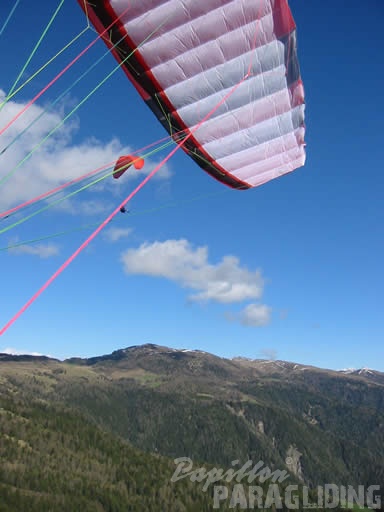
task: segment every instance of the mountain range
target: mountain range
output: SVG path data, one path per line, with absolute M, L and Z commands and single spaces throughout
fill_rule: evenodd
M 177 494 L 169 479 L 176 467 L 172 459 L 188 457 L 196 468 L 205 465 L 228 469 L 236 459 L 240 466 L 248 461 L 261 462 L 272 470 L 286 471 L 291 481 L 313 488 L 329 483 L 356 486 L 384 485 L 384 373 L 368 369 L 335 371 L 277 360 L 226 359 L 198 350 L 175 349 L 147 343 L 118 350 L 110 354 L 89 358 L 73 358 L 62 361 L 44 356 L 0 354 L 0 423 L 2 431 L 0 474 L 4 495 L 23 500 L 28 492 L 36 498 L 36 510 L 45 510 L 38 482 L 52 479 L 61 490 L 57 508 L 65 506 L 70 486 L 84 499 L 83 510 L 120 510 L 120 508 L 96 508 L 92 495 L 92 481 L 102 480 L 104 457 L 115 460 L 105 486 L 120 486 L 117 501 L 124 510 L 160 510 L 159 499 L 165 510 L 211 510 L 208 497 L 185 478 L 178 483 L 184 490 Z M 148 501 L 145 508 L 129 508 L 124 496 L 132 496 L 123 481 L 134 479 L 127 469 L 120 468 L 116 453 L 133 453 L 138 466 L 133 468 L 135 475 L 148 473 L 148 479 L 153 481 L 160 465 L 168 476 L 161 476 L 162 485 L 145 494 Z M 59 454 L 69 471 L 64 488 L 60 488 L 60 471 L 54 461 Z M 34 484 L 29 481 L 27 466 L 28 460 L 41 469 Z M 98 469 L 83 470 L 83 477 L 76 474 L 75 467 L 87 467 L 88 458 L 97 461 Z M 45 452 L 39 437 L 46 435 L 51 454 Z M 52 496 L 47 498 L 47 510 L 56 510 Z M 105 455 L 97 451 L 97 443 L 107 446 Z M 118 470 L 125 477 L 115 481 Z M 135 493 L 144 491 L 135 483 Z M 39 443 L 38 457 L 33 443 Z M 72 432 L 75 424 L 80 437 Z M 78 452 L 72 447 L 78 442 Z M 145 460 L 142 468 L 138 460 Z M 107 451 L 115 453 L 114 459 Z

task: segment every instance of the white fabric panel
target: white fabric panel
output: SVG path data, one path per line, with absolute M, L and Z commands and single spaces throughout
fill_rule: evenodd
M 303 136 L 303 128 L 298 128 L 293 132 L 283 135 L 259 145 L 257 147 L 253 147 L 237 152 L 232 153 L 228 156 L 217 160 L 217 163 L 229 171 L 233 173 L 238 169 L 251 165 L 255 162 L 270 158 L 274 155 L 287 151 L 299 145 L 298 142 Z
M 270 171 L 275 170 L 282 168 L 288 168 L 291 161 L 301 157 L 301 153 L 300 149 L 296 146 L 279 154 L 276 154 L 269 158 L 266 158 L 245 167 L 243 167 L 237 172 L 237 176 L 241 179 L 246 178 L 252 173 L 258 175 L 260 175 Z
M 252 186 L 258 185 L 304 164 L 305 159 L 304 138 L 304 91 L 300 81 L 291 87 L 287 86 L 286 45 L 276 37 L 273 12 L 276 0 L 109 0 L 118 17 L 129 5 L 129 10 L 122 19 L 124 27 L 150 69 L 151 74 L 162 89 L 177 115 L 191 131 L 215 108 L 214 113 L 194 132 L 194 139 L 223 169 Z M 246 80 L 240 83 L 250 69 L 251 73 Z
M 203 145 L 207 143 L 231 134 L 262 122 L 273 117 L 290 111 L 292 107 L 290 101 L 290 96 L 287 88 L 253 102 L 248 103 L 225 114 L 211 118 L 198 127 L 196 133 L 199 140 Z
M 179 82 L 175 85 L 165 88 L 166 95 L 174 99 L 174 106 L 178 109 L 203 99 L 211 95 L 224 95 L 232 88 L 239 83 L 239 77 L 244 77 L 249 70 L 254 76 L 250 77 L 249 81 L 255 80 L 250 89 L 252 96 L 251 100 L 259 97 L 264 83 L 270 81 L 275 82 L 280 80 L 279 88 L 286 87 L 284 56 L 284 48 L 281 43 L 274 41 L 258 49 L 248 53 L 207 70 L 196 74 L 190 78 Z M 165 68 L 155 75 L 158 79 L 162 77 L 161 71 L 167 76 Z M 271 89 L 275 89 L 276 85 L 271 84 Z M 161 82 L 169 83 L 167 78 Z M 174 68 L 171 63 L 169 69 Z M 268 88 L 269 84 L 264 86 Z
M 163 66 L 173 59 L 178 57 L 182 63 L 187 57 L 189 51 L 200 57 L 209 52 L 212 45 L 222 48 L 227 58 L 231 56 L 227 52 L 232 52 L 233 56 L 238 56 L 252 48 L 261 46 L 273 40 L 273 19 L 271 13 L 262 18 L 259 28 L 255 34 L 255 16 L 256 10 L 253 8 L 246 18 L 235 23 L 235 16 L 227 19 L 223 16 L 218 17 L 222 10 L 218 9 L 203 17 L 157 38 L 152 38 L 141 46 L 141 52 L 151 67 Z M 138 46 L 144 39 L 144 33 L 140 31 L 134 41 Z M 211 57 L 220 57 L 225 60 L 222 54 L 211 53 Z M 183 35 L 186 30 L 189 35 L 188 39 Z M 130 23 L 125 27 L 129 30 Z M 182 39 L 183 44 L 179 44 Z
M 217 107 L 216 111 L 210 117 L 216 117 L 230 111 L 263 98 L 286 88 L 285 68 L 282 65 L 280 69 L 274 69 L 261 75 L 251 76 L 241 84 L 230 94 L 232 89 L 239 83 L 239 79 L 233 86 L 221 90 L 207 97 L 203 96 L 194 102 L 177 109 L 179 115 L 188 126 L 193 126 L 199 123 L 212 109 L 218 105 L 221 100 L 225 95 L 229 95 L 225 103 Z M 181 99 L 180 95 L 176 96 L 170 96 L 176 103 Z M 185 98 L 188 99 L 188 94 Z
M 303 118 L 303 106 L 299 106 L 292 111 L 272 118 L 237 132 L 208 143 L 203 146 L 208 153 L 213 156 L 215 160 L 222 158 L 231 154 L 235 150 L 240 151 L 266 142 L 274 139 L 282 135 L 290 133 L 301 125 Z
M 155 30 L 152 40 L 171 34 L 175 31 L 179 33 L 178 41 L 187 40 L 191 37 L 191 33 L 196 30 L 194 44 L 204 42 L 204 26 L 209 25 L 213 35 L 205 30 L 209 39 L 213 39 L 220 34 L 215 33 L 217 25 L 223 25 L 223 20 L 227 25 L 227 31 L 240 27 L 252 19 L 262 18 L 272 10 L 270 2 L 263 0 L 208 0 L 170 0 L 166 1 L 150 0 L 111 0 L 110 2 L 118 17 L 129 7 L 128 11 L 121 19 L 131 38 L 138 44 Z
M 252 186 L 258 186 L 271 180 L 277 178 L 294 170 L 304 165 L 305 161 L 305 154 L 303 149 L 301 149 L 301 156 L 296 159 L 291 161 L 288 165 L 286 164 L 281 167 L 267 172 L 262 174 L 253 174 L 247 179 L 247 183 L 248 183 Z

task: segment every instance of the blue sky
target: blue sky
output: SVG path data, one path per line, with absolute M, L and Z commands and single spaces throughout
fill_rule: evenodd
M 270 357 L 335 369 L 366 366 L 384 371 L 383 325 L 383 195 L 382 134 L 384 75 L 380 57 L 384 49 L 381 35 L 384 7 L 381 1 L 369 0 L 362 10 L 360 0 L 313 2 L 291 0 L 290 4 L 297 24 L 300 66 L 306 93 L 307 165 L 282 178 L 245 192 L 231 190 L 208 176 L 181 151 L 170 160 L 163 173 L 141 191 L 130 204 L 131 215 L 119 215 L 12 326 L 0 339 L 0 348 L 49 354 L 60 357 L 101 355 L 123 347 L 147 342 L 181 348 L 197 348 L 223 356 Z M 126 150 L 139 149 L 167 135 L 119 69 L 24 166 L 20 167 L 0 190 L 0 212 L 54 186 L 64 178 L 68 179 L 118 158 Z M 9 251 L 0 251 L 0 322 L 3 326 L 92 231 L 88 229 Z M 124 180 L 94 188 L 0 235 L 0 247 L 102 221 L 138 183 L 139 176 L 124 176 Z M 8 92 L 56 7 L 21 1 L 0 39 L 1 62 L 0 89 Z M 110 54 L 32 130 L 1 156 L 0 179 L 13 167 L 27 147 L 36 143 L 44 130 L 52 128 L 117 65 Z M 52 27 L 28 66 L 20 84 L 86 26 L 83 14 L 75 1 L 66 0 Z M 91 29 L 16 95 L 0 113 L 0 130 L 10 118 L 10 107 L 18 108 L 30 100 L 97 35 Z M 27 112 L 33 118 L 106 52 L 106 48 L 100 41 Z M 232 284 L 252 283 L 253 296 L 237 301 L 212 293 L 209 281 L 215 272 L 225 273 Z M 16 125 L 0 137 L 0 144 L 9 143 L 23 124 Z M 0 5 L 0 28 L 14 2 L 6 0 Z M 149 158 L 145 172 L 166 156 L 168 149 Z M 153 260 L 162 265 L 154 277 Z

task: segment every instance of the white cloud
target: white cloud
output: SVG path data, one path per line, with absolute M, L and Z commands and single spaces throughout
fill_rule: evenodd
M 208 263 L 208 247 L 201 247 L 193 248 L 186 239 L 179 240 L 168 240 L 164 242 L 145 243 L 136 249 L 129 249 L 124 252 L 121 259 L 126 272 L 132 274 L 140 274 L 166 278 L 197 292 L 191 298 L 195 300 L 204 301 L 210 300 L 222 303 L 228 303 L 239 302 L 250 299 L 260 298 L 263 292 L 263 279 L 259 270 L 251 271 L 241 266 L 238 258 L 230 255 L 224 256 L 220 262 L 216 264 Z
M 2 192 L 0 196 L 0 208 L 4 210 L 52 189 L 64 183 L 81 176 L 106 164 L 113 165 L 121 155 L 132 153 L 130 148 L 123 145 L 119 140 L 115 138 L 106 143 L 91 138 L 77 144 L 73 143 L 73 138 L 79 127 L 79 122 L 72 120 L 63 125 L 22 164 L 2 186 Z M 0 180 L 16 167 L 43 138 L 63 120 L 64 112 L 47 112 L 32 126 L 10 147 L 0 157 Z M 7 147 L 29 124 L 44 111 L 38 104 L 32 104 L 0 137 L 0 151 Z M 91 189 L 93 193 L 107 190 L 111 192 L 119 190 L 119 196 L 122 187 L 126 186 L 127 180 L 148 174 L 153 169 L 157 162 L 146 158 L 146 164 L 142 170 L 134 170 L 125 174 L 118 181 L 108 177 Z M 1 111 L 0 129 L 7 125 L 21 110 L 26 105 L 12 100 L 5 104 Z M 156 176 L 161 179 L 169 178 L 171 170 L 165 165 Z M 0 103 L 5 99 L 5 93 L 0 88 Z M 81 192 L 77 198 L 83 198 Z M 100 212 L 100 206 L 96 209 Z
M 18 245 L 20 246 L 10 248 L 9 251 L 11 253 L 20 255 L 21 254 L 25 254 L 37 256 L 43 259 L 45 259 L 59 254 L 59 249 L 56 245 L 52 244 L 39 244 L 35 245 Z
M 262 304 L 255 304 L 253 303 L 246 306 L 239 316 L 241 323 L 246 326 L 260 327 L 269 324 L 271 317 L 271 308 L 266 305 Z
M 88 216 L 100 214 L 105 214 L 109 213 L 116 208 L 115 204 L 109 201 L 105 200 L 90 200 L 84 199 L 80 201 L 78 200 L 66 200 L 59 204 L 59 208 L 73 215 L 83 215 Z
M 132 228 L 127 228 L 111 227 L 104 232 L 104 237 L 108 240 L 112 242 L 114 242 L 126 237 L 132 232 Z
M 11 355 L 22 355 L 41 356 L 45 356 L 45 354 L 42 354 L 38 352 L 34 352 L 21 350 L 15 349 L 11 347 L 8 347 L 0 351 L 1 353 Z M 46 357 L 52 357 L 54 356 L 46 355 Z
M 271 314 L 272 310 L 269 306 L 262 304 L 251 303 L 246 306 L 242 311 L 236 313 L 230 312 L 226 312 L 225 315 L 226 319 L 231 322 L 238 322 L 245 326 L 256 327 L 261 327 L 269 324 L 271 319 Z

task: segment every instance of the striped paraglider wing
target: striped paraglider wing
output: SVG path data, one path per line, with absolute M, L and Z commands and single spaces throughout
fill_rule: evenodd
M 192 133 L 182 147 L 203 169 L 217 179 L 233 188 L 244 189 L 260 185 L 304 165 L 305 157 L 304 91 L 297 57 L 296 28 L 287 0 L 91 0 L 78 0 L 99 33 L 114 23 L 105 41 L 142 97 L 174 139 L 178 141 Z M 203 123 L 206 115 L 216 104 L 220 104 L 212 116 Z M 227 93 L 237 85 L 232 95 Z

